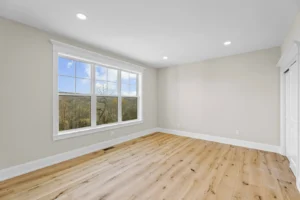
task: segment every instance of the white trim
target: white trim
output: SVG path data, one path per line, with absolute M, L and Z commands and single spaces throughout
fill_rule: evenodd
M 297 171 L 297 166 L 293 160 L 289 158 L 288 158 L 290 165 L 289 165 L 291 169 L 291 170 L 295 176 L 296 177 L 297 177 L 297 173 L 296 175 Z
M 50 41 L 53 45 L 55 48 L 56 52 L 59 52 L 66 56 L 75 58 L 89 62 L 92 62 L 101 64 L 118 69 L 129 70 L 127 71 L 142 73 L 145 69 L 145 68 L 141 66 L 137 65 L 124 61 L 107 56 L 94 52 L 81 48 L 67 44 L 54 40 L 50 40 Z
M 138 95 L 138 119 L 143 119 L 143 100 L 144 88 L 143 79 L 144 81 L 143 76 L 143 75 L 141 72 L 138 77 L 137 91 Z
M 295 62 L 297 62 L 298 72 L 298 142 L 298 152 L 296 164 L 292 159 L 288 158 L 290 162 L 290 167 L 296 178 L 296 182 L 298 190 L 300 191 L 300 81 L 300 67 L 299 63 L 300 47 L 300 41 L 294 41 L 294 43 L 291 48 L 283 53 L 277 65 L 280 69 L 280 148 L 283 154 L 286 155 L 286 132 L 285 126 L 286 120 L 285 111 L 286 113 L 285 98 L 285 85 L 284 72 Z
M 142 96 L 142 75 L 145 68 L 120 60 L 106 56 L 90 51 L 53 40 L 50 40 L 53 45 L 53 141 L 57 140 L 89 134 L 132 125 L 143 123 Z M 75 93 L 74 95 L 78 96 L 91 96 L 91 126 L 89 127 L 75 129 L 63 131 L 59 131 L 59 110 L 58 73 L 58 56 L 63 56 L 68 58 L 85 62 L 91 64 L 91 93 L 79 95 Z M 112 68 L 118 70 L 118 95 L 115 97 L 118 97 L 118 122 L 99 126 L 96 125 L 96 100 L 97 96 L 104 96 L 95 94 L 95 66 L 99 64 L 105 67 Z M 123 123 L 121 119 L 122 115 L 121 111 L 122 105 L 121 84 L 121 72 L 124 71 L 131 73 L 135 73 L 137 76 L 137 95 L 131 97 L 138 97 L 138 119 L 124 122 Z M 68 95 L 72 95 L 74 94 L 65 94 Z
M 143 120 L 131 120 L 133 121 L 120 122 L 102 125 L 100 126 L 94 127 L 80 128 L 68 131 L 60 131 L 59 134 L 53 135 L 53 137 L 54 141 L 64 139 L 81 136 L 95 133 L 109 130 L 116 129 L 123 127 L 141 124 L 143 123 Z
M 282 154 L 285 155 L 286 153 L 286 147 L 285 128 L 285 82 L 284 73 L 290 66 L 293 62 L 297 61 L 298 55 L 297 57 L 298 51 L 298 45 L 300 45 L 300 43 L 296 41 L 295 42 L 295 43 L 290 49 L 283 53 L 278 63 L 277 62 L 277 67 L 280 67 L 280 146 Z
M 154 129 L 149 129 L 139 132 L 131 134 L 130 135 L 117 138 L 107 141 L 102 142 L 78 149 L 73 150 L 63 153 L 48 157 L 33 161 L 23 164 L 4 169 L 0 170 L 0 181 L 1 181 L 15 177 L 24 174 L 49 166 L 74 158 L 87 154 L 103 149 L 137 138 L 157 132 L 158 128 L 152 128 Z
M 118 98 L 118 122 L 121 123 L 122 121 L 122 108 L 121 110 L 122 106 L 122 98 Z M 119 96 L 121 93 L 121 81 L 118 81 L 117 84 L 118 84 L 117 88 Z M 121 70 L 118 70 L 118 80 L 121 80 Z
M 53 84 L 52 83 L 53 87 L 52 93 L 53 92 L 52 96 L 53 103 L 52 101 L 53 109 L 53 117 L 52 115 L 53 123 L 53 136 L 57 135 L 57 134 L 59 131 L 59 125 L 58 127 L 59 121 L 58 122 L 59 118 L 58 119 L 59 112 L 59 104 L 58 87 L 58 51 L 56 46 L 53 46 Z
M 46 167 L 87 154 L 115 145 L 134 139 L 157 132 L 167 133 L 187 137 L 209 141 L 216 142 L 249 148 L 254 149 L 262 150 L 271 152 L 280 153 L 280 147 L 278 146 L 259 143 L 235 139 L 226 138 L 222 137 L 190 132 L 176 130 L 160 128 L 152 128 L 154 129 L 149 129 L 118 138 L 107 141 L 102 142 L 78 149 L 48 157 L 33 161 L 23 164 L 0 170 L 0 181 L 8 179 L 24 174 Z M 297 185 L 300 192 L 300 182 L 299 179 Z
M 93 65 L 91 65 L 91 94 L 92 92 L 91 97 L 91 127 L 96 127 L 96 123 L 97 119 L 96 115 L 97 111 L 97 98 L 95 92 L 95 66 Z M 76 70 L 76 67 L 75 68 Z
M 288 50 L 281 54 L 283 55 L 281 57 L 277 64 L 277 67 L 283 68 L 284 70 L 288 68 L 289 63 L 293 61 L 298 52 L 298 46 L 300 46 L 300 41 L 294 41 L 294 45 Z
M 283 155 L 286 155 L 286 139 L 285 134 L 286 124 L 285 126 L 286 118 L 285 114 L 286 116 L 285 110 L 286 106 L 285 105 L 286 101 L 285 94 L 286 90 L 285 85 L 285 76 L 282 69 L 280 69 L 280 105 L 280 145 L 281 151 Z
M 256 149 L 271 152 L 280 153 L 280 146 L 266 144 L 253 142 L 235 139 L 221 137 L 219 136 L 214 136 L 200 133 L 196 133 L 184 131 L 175 130 L 169 129 L 160 128 L 159 127 L 158 132 L 168 133 L 176 135 L 188 137 L 198 139 L 226 144 L 254 149 Z

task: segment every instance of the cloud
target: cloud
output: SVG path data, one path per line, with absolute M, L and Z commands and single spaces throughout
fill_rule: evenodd
M 83 84 L 90 84 L 90 80 L 86 79 L 80 79 L 80 82 Z
M 101 83 L 97 82 L 96 85 L 95 91 L 96 90 L 95 92 L 98 94 L 105 94 L 105 93 L 107 90 L 107 83 Z
M 95 74 L 96 72 L 96 79 L 99 80 L 106 80 L 107 78 L 107 68 L 101 67 L 96 67 Z
M 72 67 L 73 65 L 73 61 L 69 61 L 67 65 L 67 67 L 68 69 Z
M 85 72 L 88 76 L 90 79 L 91 75 L 91 68 L 89 64 L 87 65 L 85 65 Z

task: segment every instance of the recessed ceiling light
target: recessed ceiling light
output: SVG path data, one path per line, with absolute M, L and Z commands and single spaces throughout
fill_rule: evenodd
M 224 45 L 227 46 L 231 45 L 231 41 L 228 41 L 224 42 Z
M 166 60 L 169 58 L 166 56 L 164 56 L 163 59 Z
M 81 13 L 79 13 L 76 15 L 78 19 L 82 20 L 86 20 L 87 18 L 87 16 Z

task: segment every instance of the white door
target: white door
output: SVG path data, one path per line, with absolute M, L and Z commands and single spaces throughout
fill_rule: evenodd
M 289 70 L 285 75 L 285 80 L 286 86 L 285 90 L 286 92 L 286 126 L 286 149 L 287 157 L 289 158 L 291 166 L 292 169 L 296 176 L 297 163 L 298 161 L 298 70 L 297 63 L 294 63 L 289 69 Z

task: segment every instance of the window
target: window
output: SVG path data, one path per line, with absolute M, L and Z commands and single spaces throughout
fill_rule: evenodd
M 61 131 L 91 126 L 91 69 L 91 65 L 87 63 L 82 62 L 73 60 L 63 57 L 58 57 L 58 80 L 59 102 L 59 131 Z
M 51 41 L 54 45 L 54 54 L 53 58 L 54 64 L 54 121 L 54 139 L 60 139 L 85 134 L 136 124 L 142 122 L 141 97 L 141 77 L 142 79 L 141 67 L 134 70 L 128 66 L 129 64 L 81 49 L 67 45 L 55 41 Z
M 130 73 L 122 71 L 121 74 L 121 78 L 122 78 L 121 82 L 122 90 L 121 88 L 122 102 L 122 120 L 125 121 L 136 119 L 137 119 L 138 99 L 137 92 L 137 75 L 133 73 Z

